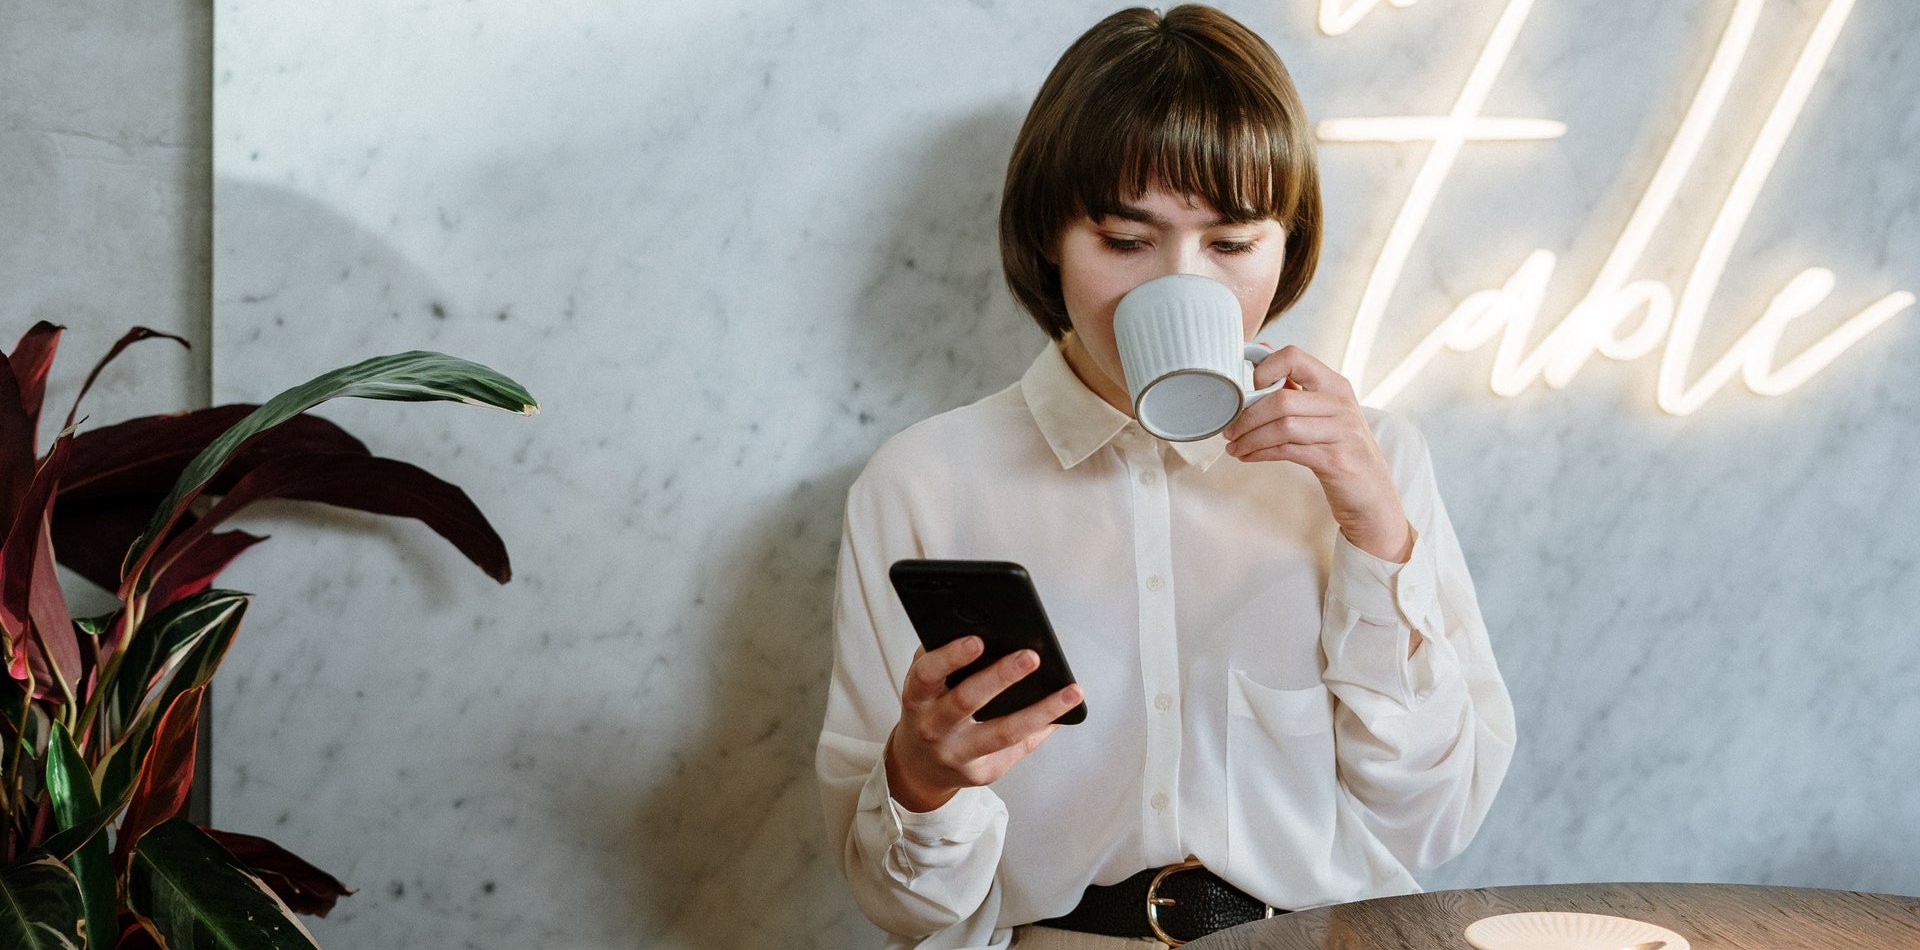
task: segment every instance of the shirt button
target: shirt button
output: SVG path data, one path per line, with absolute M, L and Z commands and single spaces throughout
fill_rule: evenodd
M 1169 801 L 1168 796 L 1163 792 L 1153 794 L 1149 804 L 1155 811 L 1163 811 L 1167 806 Z
M 1154 699 L 1154 704 L 1155 708 L 1163 712 L 1169 710 L 1172 704 L 1172 698 L 1167 692 L 1160 692 Z
M 1153 575 L 1146 580 L 1145 585 L 1149 591 L 1159 592 L 1164 586 L 1164 580 L 1158 575 Z
M 1159 480 L 1158 472 L 1148 470 L 1141 473 L 1140 478 L 1140 482 L 1145 485 L 1155 485 Z

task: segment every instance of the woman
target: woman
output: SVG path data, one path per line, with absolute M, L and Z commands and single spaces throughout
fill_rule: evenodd
M 1235 292 L 1248 339 L 1303 294 L 1318 259 L 1320 204 L 1310 131 L 1291 81 L 1270 47 L 1228 16 L 1201 6 L 1168 11 L 1126 10 L 1100 22 L 1066 51 L 1038 94 L 1014 146 L 1000 218 L 1003 264 L 1015 297 L 1053 339 L 1016 386 L 898 433 L 879 450 L 849 493 L 836 611 L 836 661 L 817 762 L 830 837 L 861 909 L 902 947 L 1150 947 L 1279 911 L 1417 890 L 1412 874 L 1457 855 L 1480 825 L 1512 755 L 1512 712 L 1422 437 L 1406 422 L 1358 405 L 1346 379 L 1294 346 L 1259 364 L 1256 384 L 1291 381 L 1210 440 L 1160 443 L 1132 420 L 1111 321 L 1119 298 L 1144 281 L 1170 273 L 1204 274 Z M 1016 560 L 1033 576 L 1079 682 L 1018 713 L 979 724 L 970 714 L 1038 663 L 1030 650 L 1009 656 L 949 690 L 943 681 L 981 653 L 974 637 L 923 653 L 885 574 L 894 560 L 917 557 Z M 1064 729 L 1050 723 L 1085 698 L 1090 718 Z M 1148 897 L 1175 900 L 1148 916 Z

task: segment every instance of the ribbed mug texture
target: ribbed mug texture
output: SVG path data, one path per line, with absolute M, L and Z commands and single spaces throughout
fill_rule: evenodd
M 1244 362 L 1238 302 L 1229 290 L 1212 280 L 1191 275 L 1172 275 L 1142 284 L 1123 298 L 1115 313 L 1115 333 L 1130 397 L 1136 404 L 1143 388 L 1170 372 L 1185 369 L 1204 369 L 1238 382 Z

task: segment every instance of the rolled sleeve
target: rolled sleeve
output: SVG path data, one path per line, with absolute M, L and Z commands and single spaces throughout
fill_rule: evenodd
M 1323 679 L 1334 692 L 1366 718 L 1410 712 L 1450 679 L 1458 679 L 1460 664 L 1444 634 L 1434 547 L 1418 532 L 1410 559 L 1404 565 L 1378 558 L 1354 546 L 1342 535 L 1336 538 L 1322 626 L 1322 647 L 1328 662 Z M 1422 645 L 1411 657 L 1407 656 L 1412 630 L 1422 634 Z
M 900 519 L 873 517 L 875 502 L 855 485 L 843 534 L 835 614 L 835 663 L 816 761 L 828 836 L 858 906 L 873 923 L 899 938 L 933 947 L 950 938 L 973 940 L 983 925 L 989 932 L 998 907 L 991 898 L 1005 839 L 1008 811 L 996 793 L 986 788 L 964 789 L 941 807 L 925 813 L 911 812 L 891 799 L 885 768 L 885 741 L 899 715 L 899 688 L 917 641 L 885 578 L 886 558 L 864 558 L 866 551 L 906 549 L 908 541 L 878 535 Z M 937 933 L 942 937 L 929 943 L 921 939 Z
M 890 797 L 883 760 L 876 763 L 861 794 L 859 809 L 862 820 L 870 814 L 879 819 L 880 839 L 874 843 L 883 844 L 889 873 L 898 883 L 910 887 L 926 873 L 966 865 L 981 839 L 1004 827 L 1007 812 L 1003 802 L 986 787 L 963 788 L 943 805 L 927 812 L 912 812 Z M 997 861 L 997 849 L 990 849 L 990 857 Z M 976 897 L 968 907 L 980 902 Z
M 1512 707 L 1497 667 L 1459 542 L 1439 495 L 1425 443 L 1411 427 L 1379 417 L 1376 432 L 1392 427 L 1382 439 L 1416 539 L 1410 560 L 1401 566 L 1368 555 L 1341 538 L 1336 541 L 1323 610 L 1322 647 L 1327 664 L 1322 677 L 1339 702 L 1334 715 L 1340 784 L 1372 835 L 1411 872 L 1431 868 L 1461 852 L 1482 823 L 1510 762 L 1514 745 Z M 1407 648 L 1413 630 L 1422 634 L 1421 646 L 1409 658 Z

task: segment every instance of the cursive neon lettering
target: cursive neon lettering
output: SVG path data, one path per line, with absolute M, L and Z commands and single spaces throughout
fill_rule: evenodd
M 1497 395 L 1516 396 L 1537 381 L 1563 388 L 1596 353 L 1618 361 L 1641 358 L 1664 344 L 1655 399 L 1661 409 L 1680 416 L 1694 412 L 1737 373 L 1756 394 L 1778 395 L 1796 388 L 1872 331 L 1915 304 L 1914 295 L 1902 291 L 1883 296 L 1781 367 L 1774 366 L 1785 327 L 1823 302 L 1834 289 L 1833 274 L 1822 268 L 1809 268 L 1792 278 L 1734 345 L 1690 386 L 1684 382 L 1700 328 L 1734 246 L 1851 10 L 1854 0 L 1831 0 L 1819 19 L 1734 180 L 1678 298 L 1661 281 L 1627 279 L 1671 208 L 1682 182 L 1696 162 L 1747 52 L 1766 0 L 1738 0 L 1686 115 L 1627 223 L 1585 295 L 1530 353 L 1527 348 L 1558 259 L 1546 249 L 1532 251 L 1502 287 L 1469 295 L 1361 399 L 1382 407 L 1409 385 L 1442 349 L 1469 352 L 1499 338 L 1490 383 Z M 1477 113 L 1510 52 L 1531 0 L 1510 0 L 1449 116 L 1326 120 L 1317 130 L 1322 141 L 1430 141 L 1434 144 L 1394 222 L 1357 308 L 1341 371 L 1360 388 L 1383 314 L 1415 241 L 1464 141 L 1549 139 L 1565 128 L 1548 120 L 1481 118 Z M 1334 10 L 1358 20 L 1374 3 Z M 1619 331 L 1638 313 L 1639 324 L 1624 337 Z

